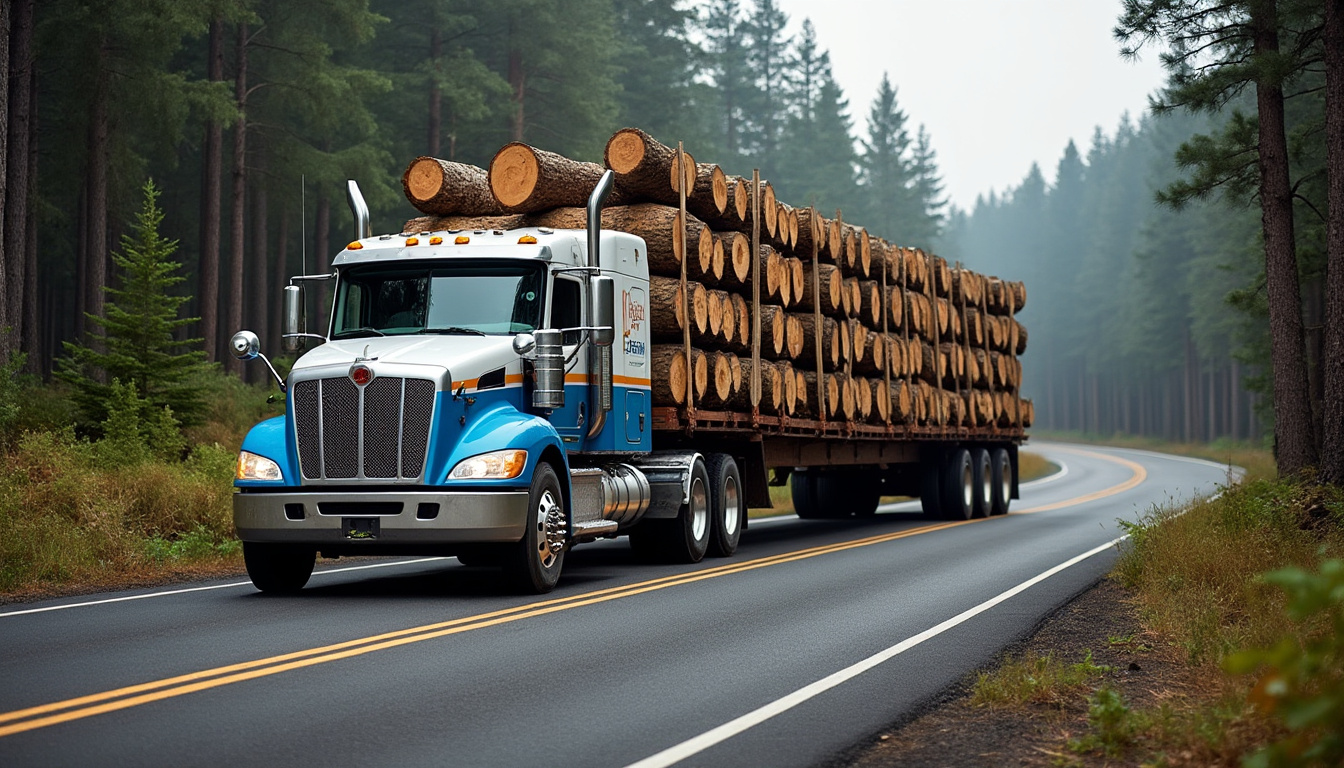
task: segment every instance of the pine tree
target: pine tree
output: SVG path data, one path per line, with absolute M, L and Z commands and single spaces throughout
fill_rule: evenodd
M 746 20 L 749 75 L 754 86 L 750 93 L 747 127 L 750 146 L 754 161 L 760 168 L 763 178 L 773 178 L 779 170 L 781 137 L 787 118 L 787 95 L 791 87 L 788 78 L 790 71 L 788 56 L 791 40 L 785 33 L 789 18 L 778 6 L 776 0 L 755 0 L 754 8 Z
M 819 49 L 811 20 L 805 20 L 789 57 L 791 68 L 787 126 L 781 135 L 779 157 L 773 181 L 781 198 L 817 206 L 818 210 L 829 217 L 837 207 L 848 208 L 855 200 L 855 153 L 847 102 L 832 75 L 829 53 Z
M 714 87 L 717 98 L 710 107 L 714 113 L 714 154 L 729 173 L 750 173 L 750 167 L 745 159 L 744 125 L 750 104 L 750 87 L 745 29 L 739 0 L 713 0 L 707 10 L 702 29 L 706 39 L 705 56 L 706 64 L 705 69 Z
M 919 216 L 909 244 L 930 249 L 940 235 L 946 216 L 947 198 L 943 196 L 944 187 L 937 167 L 936 154 L 932 148 L 929 135 L 922 124 L 918 128 L 911 158 L 912 184 L 912 193 Z
M 165 239 L 158 231 L 165 215 L 157 205 L 160 193 L 151 179 L 143 185 L 143 206 L 131 227 L 133 234 L 123 235 L 121 251 L 113 254 L 113 262 L 121 274 L 119 287 L 107 287 L 106 317 L 87 316 L 91 327 L 84 344 L 64 343 L 69 357 L 62 359 L 57 376 L 75 387 L 75 399 L 89 425 L 105 422 L 114 393 L 112 382 L 131 385 L 149 409 L 161 410 L 166 407 L 185 425 L 196 422 L 204 409 L 203 389 L 194 379 L 209 368 L 200 338 L 175 340 L 174 331 L 199 320 L 179 317 L 181 307 L 190 297 L 170 295 L 169 290 L 186 279 L 178 274 L 181 264 L 170 260 L 178 241 Z
M 867 138 L 862 141 L 863 151 L 862 181 L 866 198 L 864 222 L 877 234 L 902 244 L 911 244 L 911 235 L 916 228 L 915 202 L 912 192 L 914 175 L 909 158 L 911 147 L 906 114 L 897 104 L 897 93 L 885 72 L 869 112 Z

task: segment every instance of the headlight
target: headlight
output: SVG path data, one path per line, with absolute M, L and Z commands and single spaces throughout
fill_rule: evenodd
M 458 463 L 449 474 L 452 479 L 510 479 L 519 476 L 525 467 L 527 460 L 527 452 L 523 450 L 502 450 L 470 457 Z
M 275 481 L 284 479 L 280 468 L 276 462 L 262 456 L 245 451 L 241 451 L 238 458 L 236 476 L 237 480 L 256 480 Z

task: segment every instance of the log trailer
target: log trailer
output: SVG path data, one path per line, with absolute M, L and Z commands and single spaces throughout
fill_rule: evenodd
M 664 561 L 696 562 L 705 556 L 731 556 L 748 524 L 747 509 L 771 507 L 768 485 L 791 483 L 794 507 L 801 518 L 865 517 L 874 514 L 883 495 L 918 496 L 927 516 L 952 519 L 1004 514 L 1017 496 L 1017 448 L 1025 438 L 1022 419 L 972 426 L 939 418 L 873 424 L 810 418 L 750 411 L 697 410 L 689 393 L 682 408 L 654 404 L 649 309 L 650 278 L 644 239 L 601 227 L 601 209 L 613 182 L 608 170 L 587 199 L 587 230 L 532 227 L 371 235 L 368 210 L 354 181 L 347 184 L 358 237 L 334 258 L 330 274 L 294 278 L 285 289 L 285 341 L 292 351 L 307 337 L 317 340 L 282 381 L 248 330 L 234 335 L 231 351 L 242 360 L 262 358 L 286 395 L 286 414 L 256 424 L 243 442 L 235 479 L 234 518 L 249 577 L 264 592 L 297 592 L 308 582 L 317 555 L 455 555 L 463 564 L 499 567 L 514 589 L 541 594 L 555 587 L 570 548 L 596 539 L 628 536 L 636 551 Z M 302 327 L 303 289 L 318 279 L 334 286 L 326 334 L 305 333 Z M 751 380 L 752 402 L 760 402 L 759 376 Z

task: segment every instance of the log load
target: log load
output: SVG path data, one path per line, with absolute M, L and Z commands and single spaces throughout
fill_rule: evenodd
M 696 408 L 749 412 L 753 321 L 759 324 L 765 394 L 761 413 L 871 424 L 1008 427 L 1030 424 L 1031 403 L 1020 398 L 1021 356 L 1027 348 L 1027 331 L 1016 316 L 1026 303 L 1025 285 L 977 273 L 918 249 L 892 244 L 836 213 L 833 219 L 775 198 L 774 186 L 763 180 L 759 188 L 761 249 L 752 253 L 752 181 L 727 175 L 714 163 L 678 162 L 677 151 L 630 127 L 613 134 L 604 154 L 606 165 L 616 173 L 615 197 L 602 213 L 602 227 L 641 236 L 650 276 L 648 304 L 656 404 L 686 407 L 685 382 L 692 381 Z M 424 215 L 406 222 L 406 235 L 438 231 L 493 231 L 534 227 L 577 230 L 587 225 L 584 203 L 604 169 L 515 142 L 498 151 L 488 170 L 428 157 L 416 158 L 403 174 L 404 193 Z M 753 270 L 760 269 L 760 318 L 752 318 Z M 677 207 L 679 184 L 687 190 L 685 223 Z M 689 370 L 682 345 L 688 333 L 695 352 Z M 687 296 L 682 296 L 683 252 Z M 817 398 L 818 362 L 823 393 Z
M 466 216 L 490 216 L 503 214 L 507 212 L 491 194 L 487 171 L 476 166 L 423 156 L 412 161 L 403 173 L 403 191 L 408 201 L 419 211 L 435 216 L 461 215 Z

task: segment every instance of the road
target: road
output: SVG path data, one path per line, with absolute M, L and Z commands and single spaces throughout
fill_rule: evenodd
M 1229 479 L 1228 469 L 1206 462 L 1122 449 L 1032 444 L 1066 471 L 1024 487 L 1009 516 L 957 524 L 925 522 L 905 503 L 864 521 L 753 520 L 736 557 L 686 566 L 637 564 L 624 539 L 579 547 L 568 556 L 560 588 L 543 598 L 504 595 L 485 569 L 466 568 L 451 558 L 323 567 L 297 597 L 264 596 L 237 579 L 0 607 L 0 764 L 7 766 L 277 765 L 652 766 L 807 766 L 824 762 L 932 699 L 1099 578 L 1114 562 L 1117 518 L 1132 519 L 1152 505 L 1212 493 Z

